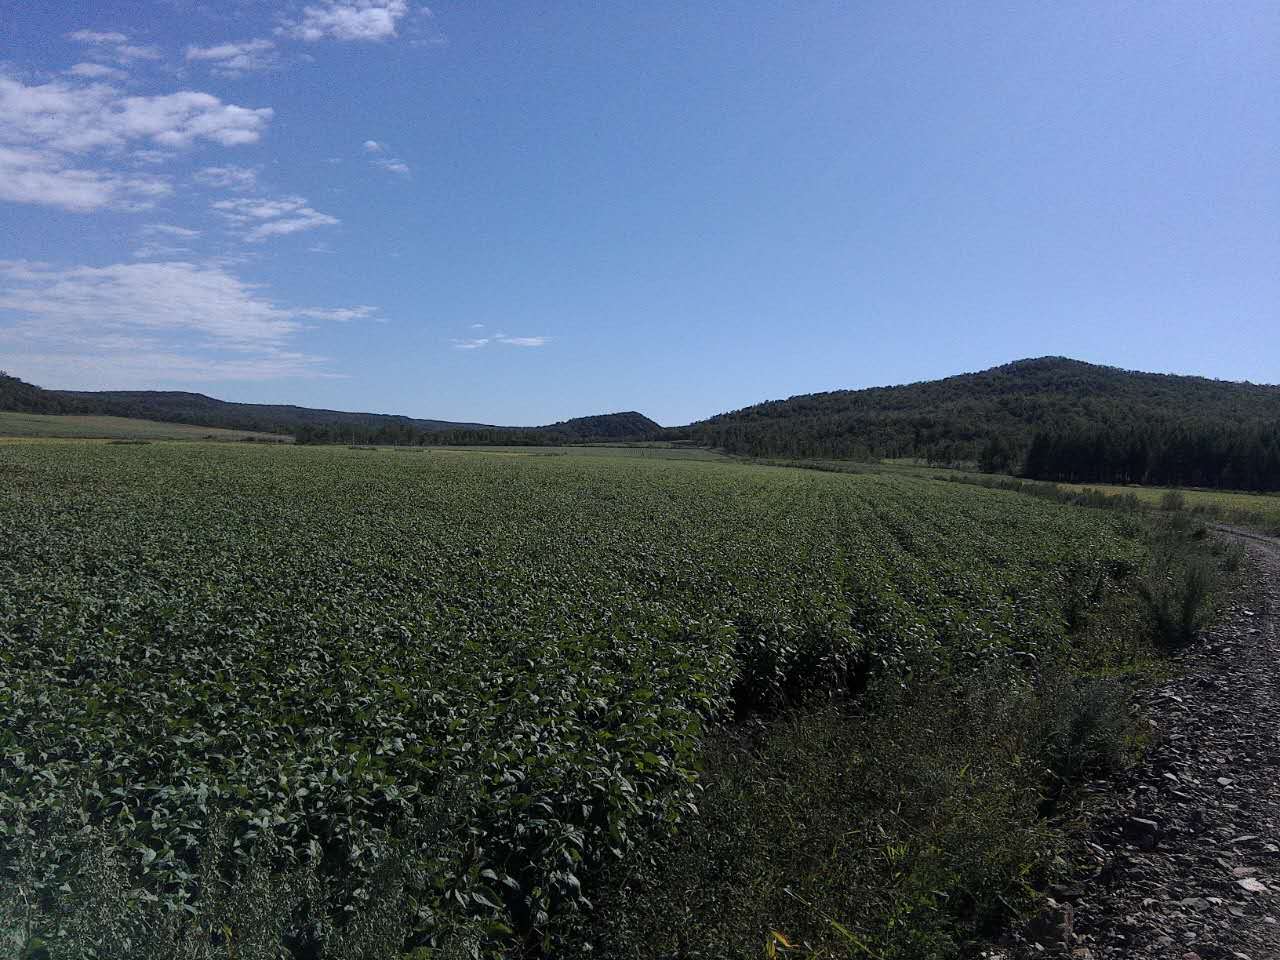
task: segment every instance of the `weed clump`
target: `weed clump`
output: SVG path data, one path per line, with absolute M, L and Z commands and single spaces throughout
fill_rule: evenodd
M 1036 885 L 1046 880 L 1057 847 L 1045 816 L 1045 796 L 1062 796 L 1086 778 L 1106 775 L 1124 765 L 1135 740 L 1125 687 L 1116 681 L 1073 681 L 1056 665 L 1036 680 L 1013 659 L 961 677 L 921 679 L 909 688 L 879 682 L 857 708 L 830 704 L 796 710 L 754 736 L 727 731 L 707 756 L 700 819 L 684 834 L 643 851 L 643 867 L 616 874 L 600 900 L 592 929 L 565 937 L 565 944 L 592 943 L 598 957 L 646 955 L 708 957 L 757 955 L 768 943 L 799 946 L 804 956 L 874 956 L 889 960 L 949 957 L 995 929 L 1009 910 L 1031 906 Z

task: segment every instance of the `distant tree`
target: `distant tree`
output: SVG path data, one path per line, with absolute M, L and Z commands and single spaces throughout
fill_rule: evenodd
M 979 467 L 982 472 L 991 473 L 1008 473 L 1013 470 L 1016 458 L 1008 440 L 1001 434 L 993 434 L 983 447 L 979 457 Z

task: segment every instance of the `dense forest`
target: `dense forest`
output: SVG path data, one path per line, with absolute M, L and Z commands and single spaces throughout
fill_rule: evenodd
M 1280 387 L 1218 381 L 1196 377 L 1131 372 L 1062 358 L 1043 358 L 1017 362 L 978 373 L 900 386 L 811 394 L 758 404 L 671 431 L 670 435 L 747 456 L 866 459 L 912 457 L 940 464 L 971 464 L 992 472 L 1012 472 L 1038 479 L 1204 486 L 1268 490 L 1280 489 Z
M 0 410 L 63 415 L 105 415 L 290 435 L 302 443 L 449 444 L 550 444 L 596 440 L 636 440 L 653 438 L 661 433 L 661 426 L 635 411 L 577 418 L 537 427 L 508 427 L 413 418 L 395 415 L 349 412 L 284 405 L 252 404 L 223 401 L 197 393 L 170 391 L 102 391 L 94 392 L 47 390 L 0 372 Z

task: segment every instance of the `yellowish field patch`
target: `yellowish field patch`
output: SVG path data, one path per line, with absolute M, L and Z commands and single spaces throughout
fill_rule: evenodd
M 48 415 L 6 411 L 0 411 L 0 437 L 19 438 L 122 439 L 227 440 L 236 441 L 251 438 L 276 441 L 291 442 L 291 438 L 267 433 L 224 429 L 212 427 L 110 416 Z

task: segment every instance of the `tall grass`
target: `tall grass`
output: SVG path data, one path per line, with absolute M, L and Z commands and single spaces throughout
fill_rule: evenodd
M 1036 682 L 1011 665 L 946 681 L 923 681 L 907 689 L 891 684 L 869 691 L 859 709 L 828 704 L 797 711 L 758 733 L 727 732 L 708 757 L 700 819 L 691 831 L 648 849 L 640 867 L 613 876 L 589 929 L 567 931 L 556 956 L 730 958 L 760 956 L 853 957 L 906 960 L 954 957 L 995 930 L 1011 910 L 1029 907 L 1050 875 L 1058 845 L 1045 817 L 1045 796 L 1120 767 L 1130 754 L 1134 736 L 1124 689 L 1115 681 L 1076 683 L 1056 669 Z

